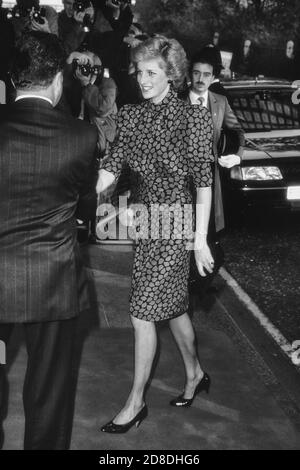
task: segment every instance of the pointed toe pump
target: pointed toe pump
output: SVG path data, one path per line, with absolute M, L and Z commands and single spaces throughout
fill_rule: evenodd
M 114 434 L 121 434 L 125 433 L 130 430 L 129 429 L 135 425 L 138 428 L 142 421 L 146 418 L 148 414 L 148 410 L 146 405 L 144 405 L 144 406 L 139 412 L 132 420 L 127 423 L 120 425 L 114 423 L 113 420 L 109 422 L 101 428 L 101 431 L 104 432 Z
M 190 407 L 192 404 L 196 395 L 202 391 L 206 391 L 207 395 L 208 394 L 211 382 L 211 380 L 208 374 L 206 373 L 205 372 L 203 377 L 196 387 L 192 398 L 190 399 L 185 398 L 183 393 L 182 394 L 176 398 L 171 400 L 170 403 L 171 406 L 180 407 Z

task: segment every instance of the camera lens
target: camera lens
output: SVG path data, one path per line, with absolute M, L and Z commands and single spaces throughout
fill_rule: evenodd
M 91 68 L 89 64 L 85 65 L 82 64 L 80 67 L 80 70 L 82 74 L 83 75 L 87 77 L 88 76 L 91 74 Z

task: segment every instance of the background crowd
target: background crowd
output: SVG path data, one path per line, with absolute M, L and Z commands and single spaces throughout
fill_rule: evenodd
M 63 0 L 63 8 L 59 13 L 51 6 L 40 6 L 39 0 L 17 0 L 16 5 L 10 10 L 0 7 L 0 79 L 6 83 L 7 92 L 6 101 L 14 101 L 14 87 L 9 75 L 9 68 L 14 56 L 15 45 L 23 33 L 29 30 L 53 33 L 60 38 L 64 46 L 67 58 L 64 73 L 64 92 L 58 106 L 75 117 L 89 122 L 96 126 L 98 135 L 98 147 L 100 159 L 114 140 L 116 133 L 117 111 L 124 105 L 129 103 L 136 104 L 143 100 L 130 59 L 131 49 L 149 37 L 142 25 L 135 21 L 131 2 L 126 0 Z M 220 74 L 225 78 L 244 76 L 251 77 L 263 74 L 274 77 L 296 80 L 298 73 L 298 58 L 294 40 L 287 40 L 284 53 L 278 55 L 275 60 L 267 62 L 263 60 L 263 56 L 250 39 L 245 38 L 229 54 L 229 69 L 222 67 L 223 53 L 227 46 L 220 32 L 215 31 L 206 41 L 198 44 L 197 51 L 205 46 L 209 49 L 217 70 L 214 83 L 210 86 L 210 90 L 222 94 L 224 90 L 217 79 Z M 124 190 L 128 183 L 128 176 L 125 170 L 123 179 L 118 183 Z
M 68 56 L 75 52 L 89 51 L 100 60 L 104 76 L 112 78 L 116 87 L 114 90 L 111 81 L 106 83 L 110 96 L 109 103 L 105 103 L 104 115 L 108 113 L 108 106 L 112 112 L 111 100 L 115 95 L 118 108 L 127 103 L 136 103 L 140 99 L 134 76 L 130 67 L 130 48 L 148 36 L 142 26 L 135 21 L 130 0 L 63 0 L 63 11 L 58 13 L 53 7 L 47 6 L 39 7 L 39 0 L 17 0 L 16 4 L 12 11 L 0 7 L 0 79 L 10 83 L 7 79 L 7 72 L 13 55 L 14 45 L 22 33 L 29 29 L 50 32 L 57 35 L 62 40 Z M 269 49 L 267 61 L 264 47 L 258 47 L 250 36 L 241 38 L 234 47 L 228 48 L 228 42 L 223 33 L 216 30 L 204 39 L 200 31 L 198 44 L 193 48 L 187 50 L 191 55 L 202 47 L 209 44 L 217 53 L 221 64 L 221 50 L 230 50 L 231 70 L 235 76 L 255 76 L 262 75 L 291 80 L 295 80 L 300 76 L 299 69 L 299 61 L 295 39 L 287 37 L 281 46 L 281 51 L 277 51 Z M 87 85 L 87 80 L 80 80 L 77 75 L 77 80 L 65 79 L 67 89 L 65 95 L 68 99 L 72 114 L 78 117 L 80 113 L 80 102 L 78 90 Z M 153 35 L 151 23 L 145 27 Z M 66 68 L 71 78 L 72 74 L 70 67 Z M 90 100 L 87 99 L 89 109 L 91 110 Z M 173 20 L 170 15 L 170 25 Z M 74 54 L 71 59 L 77 59 Z M 70 59 L 68 65 L 73 64 Z M 166 31 L 157 31 L 158 34 Z M 153 15 L 155 14 L 153 3 Z

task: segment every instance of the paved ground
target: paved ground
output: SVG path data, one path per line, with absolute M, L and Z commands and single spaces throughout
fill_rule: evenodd
M 300 339 L 300 312 L 299 308 L 300 300 L 300 212 L 292 213 L 286 213 L 278 211 L 263 213 L 256 212 L 252 213 L 252 217 L 246 218 L 242 226 L 229 228 L 223 239 L 223 245 L 226 256 L 225 264 L 226 268 L 234 277 L 271 321 L 290 342 Z
M 258 378 L 238 354 L 230 340 L 225 334 L 210 330 L 198 331 L 199 349 L 202 360 L 212 377 L 212 387 L 209 396 L 202 395 L 196 399 L 193 407 L 189 409 L 173 409 L 168 404 L 169 400 L 180 392 L 183 380 L 181 363 L 175 346 L 167 330 L 161 332 L 161 353 L 156 372 L 147 396 L 149 416 L 138 430 L 133 429 L 125 436 L 110 436 L 99 432 L 100 426 L 113 417 L 124 400 L 129 389 L 132 366 L 132 338 L 131 329 L 114 329 L 93 330 L 85 341 L 82 357 L 78 388 L 72 444 L 72 449 L 92 449 L 96 450 L 127 449 L 166 449 L 170 450 L 233 449 L 300 449 L 300 435 Z M 21 449 L 24 422 L 23 424 L 20 384 L 25 370 L 24 348 L 22 346 L 10 371 L 10 395 L 9 416 L 5 424 L 6 437 L 4 449 Z
M 199 353 L 204 367 L 212 376 L 212 386 L 209 395 L 204 394 L 196 398 L 194 406 L 189 409 L 173 409 L 168 405 L 169 399 L 180 393 L 183 383 L 182 366 L 179 355 L 166 325 L 160 328 L 160 353 L 154 377 L 147 394 L 149 416 L 138 430 L 134 429 L 124 436 L 110 436 L 99 432 L 100 426 L 113 417 L 125 399 L 131 383 L 133 350 L 132 331 L 128 328 L 127 301 L 130 283 L 127 269 L 133 254 L 121 250 L 117 255 L 118 263 L 114 262 L 116 252 L 109 250 L 101 250 L 97 247 L 90 247 L 84 250 L 95 295 L 95 309 L 81 316 L 78 340 L 78 348 L 83 343 L 72 442 L 72 449 L 87 449 L 108 450 L 115 449 L 172 450 L 231 449 L 300 449 L 300 432 L 294 420 L 287 415 L 277 393 L 269 387 L 267 381 L 263 380 L 256 362 L 249 365 L 234 338 L 235 334 L 225 325 L 226 309 L 222 302 L 225 291 L 220 290 L 217 297 L 209 297 L 204 305 L 195 304 L 194 319 L 197 330 Z M 21 396 L 21 385 L 25 370 L 25 354 L 21 332 L 16 330 L 15 339 L 12 343 L 8 354 L 11 365 L 9 372 L 10 392 L 9 413 L 5 423 L 5 449 L 20 449 L 22 445 L 23 419 Z

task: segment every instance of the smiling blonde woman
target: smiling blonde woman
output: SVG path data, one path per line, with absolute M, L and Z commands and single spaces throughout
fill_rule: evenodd
M 205 271 L 212 272 L 213 261 L 206 239 L 211 202 L 212 123 L 207 109 L 198 109 L 179 100 L 176 91 L 186 78 L 187 64 L 185 51 L 176 40 L 159 36 L 147 40 L 133 50 L 132 59 L 136 69 L 137 79 L 146 102 L 139 105 L 125 105 L 118 114 L 118 136 L 102 165 L 97 186 L 97 193 L 102 192 L 119 177 L 124 161 L 139 175 L 138 191 L 138 202 L 147 207 L 149 215 L 154 204 L 169 206 L 175 204 L 182 207 L 193 202 L 189 183 L 192 178 L 197 196 L 197 204 L 202 209 L 196 212 L 196 229 L 194 243 L 195 256 L 200 275 L 205 276 Z M 173 225 L 169 238 L 140 238 L 137 242 L 132 279 L 132 289 L 130 303 L 130 315 L 135 334 L 135 367 L 133 385 L 126 404 L 111 422 L 102 427 L 102 432 L 115 433 L 126 433 L 135 423 L 136 427 L 147 415 L 148 410 L 144 399 L 144 390 L 150 375 L 157 344 L 156 323 L 167 319 L 183 359 L 186 375 L 186 380 L 183 393 L 169 403 L 173 406 L 184 407 L 191 405 L 197 392 L 209 389 L 210 379 L 200 366 L 195 345 L 195 335 L 188 313 L 188 284 L 190 253 L 187 249 L 187 238 L 178 236 Z

